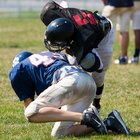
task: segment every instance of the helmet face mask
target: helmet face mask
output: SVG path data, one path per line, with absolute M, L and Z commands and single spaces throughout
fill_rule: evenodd
M 54 20 L 47 26 L 46 32 L 45 30 L 44 43 L 46 48 L 51 51 L 61 51 L 68 47 L 70 47 L 70 43 L 72 42 L 72 38 L 74 31 L 74 26 L 73 24 L 69 19 L 65 18 L 58 18 Z
M 61 51 L 65 49 L 70 47 L 70 44 L 64 41 L 59 41 L 61 42 L 57 41 L 53 42 L 49 41 L 46 39 L 44 41 L 46 48 L 50 51 Z

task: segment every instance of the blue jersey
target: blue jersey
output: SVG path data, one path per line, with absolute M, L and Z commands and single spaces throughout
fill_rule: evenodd
M 116 7 L 132 7 L 133 5 L 133 0 L 108 0 L 107 3 L 107 5 L 110 5 Z
M 38 95 L 43 91 L 49 87 L 52 83 L 53 79 L 53 76 L 56 70 L 57 70 L 64 67 L 62 66 L 70 66 L 70 65 L 67 60 L 66 60 L 64 55 L 60 55 L 63 53 L 42 52 L 40 53 L 31 55 L 31 56 L 17 64 L 11 71 L 9 75 L 11 82 L 11 84 L 15 92 L 21 101 L 26 99 L 29 98 L 34 99 L 35 93 Z

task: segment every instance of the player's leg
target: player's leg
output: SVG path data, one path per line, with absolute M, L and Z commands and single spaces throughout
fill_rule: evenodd
M 49 89 L 50 91 L 42 94 L 33 102 L 26 108 L 25 112 L 25 116 L 32 122 L 40 122 L 59 121 L 63 121 L 78 122 L 82 122 L 83 124 L 84 125 L 95 128 L 97 130 L 96 128 L 100 128 L 103 127 L 101 120 L 102 119 L 96 120 L 97 115 L 92 111 L 89 111 L 83 114 L 82 111 L 91 104 L 91 102 L 94 97 L 96 90 L 96 86 L 93 80 L 89 75 L 82 73 L 80 74 L 74 74 L 73 76 L 69 76 L 64 79 L 66 80 L 61 80 L 58 85 L 57 83 L 58 88 L 52 87 L 54 88 Z M 78 102 L 84 104 L 80 110 L 81 106 L 82 105 L 78 105 L 79 108 L 74 109 L 78 112 L 73 112 L 73 110 L 69 109 L 71 111 L 60 110 L 55 107 L 59 106 L 57 107 L 63 106 L 67 104 L 71 105 L 76 104 L 78 104 Z M 52 94 L 53 93 L 57 94 L 55 95 L 51 96 Z M 65 135 L 65 134 L 66 133 L 62 134 Z M 106 130 L 101 130 L 104 131 Z
M 75 91 L 72 97 L 68 97 L 72 99 L 71 100 L 70 102 L 67 102 L 67 104 L 61 107 L 61 110 L 66 111 L 74 112 L 78 112 L 83 113 L 84 110 L 88 108 L 92 100 L 92 98 L 90 97 L 93 97 L 94 99 L 95 94 L 96 90 L 96 86 L 93 80 L 89 75 L 81 74 L 79 78 L 78 80 L 77 78 L 77 87 L 79 87 Z M 87 127 L 86 125 L 74 125 L 76 124 L 74 123 L 78 121 L 73 122 L 72 121 L 69 121 L 65 122 L 56 122 L 53 128 L 51 135 L 57 137 L 66 136 L 75 135 L 73 136 L 78 136 L 85 135 L 85 133 L 87 130 L 88 129 L 88 132 L 91 132 L 92 130 L 92 128 L 88 128 Z M 88 76 L 90 80 L 86 80 L 87 76 Z M 59 83 L 63 86 L 64 84 L 63 82 Z M 92 88 L 89 88 L 91 84 L 92 82 Z M 74 90 L 74 86 L 70 89 L 73 90 Z M 68 81 L 64 81 L 65 83 Z M 91 96 L 93 94 L 94 96 Z
M 64 114 L 65 112 L 58 109 L 60 107 L 68 104 L 72 104 L 78 101 L 79 99 L 79 101 L 85 96 L 89 96 L 90 99 L 93 98 L 94 98 L 95 94 L 95 93 L 96 87 L 93 79 L 88 75 L 84 73 L 78 73 L 71 75 L 64 78 L 56 84 L 53 85 L 40 94 L 26 109 L 25 111 L 25 115 L 28 119 L 29 121 L 34 122 L 41 122 L 56 121 L 60 121 L 64 120 L 64 121 L 68 120 L 75 121 L 79 121 L 76 116 L 80 117 L 80 114 L 76 114 L 68 112 L 67 114 Z M 90 100 L 87 101 L 89 104 L 90 102 Z M 77 98 L 78 96 L 78 100 Z
M 83 119 L 81 125 L 79 124 L 80 123 L 76 124 L 73 122 L 56 122 L 53 128 L 51 135 L 56 137 L 65 136 L 72 136 L 70 135 L 77 136 L 81 136 L 86 135 L 94 131 L 96 131 L 101 134 L 107 134 L 107 130 L 96 109 L 90 109 L 92 108 L 87 109 L 85 108 L 88 108 L 89 104 L 87 101 L 87 98 L 88 100 L 89 101 L 91 101 L 91 99 L 88 99 L 89 97 L 87 96 L 78 102 L 74 104 L 70 105 L 63 106 L 61 109 L 67 111 L 77 112 L 81 112 L 82 113 L 84 111 Z
M 56 121 L 62 121 L 63 118 L 65 122 L 67 118 L 67 122 L 70 118 L 72 119 L 70 120 L 75 121 L 74 116 L 73 118 L 69 117 L 67 117 L 71 114 L 67 114 L 65 117 L 61 117 L 63 116 L 65 112 L 61 112 L 61 110 L 57 109 L 64 105 L 69 104 L 75 101 L 75 93 L 77 89 L 77 83 L 79 79 L 79 75 L 78 74 L 74 76 L 76 77 L 70 76 L 64 78 L 59 82 L 58 83 L 51 86 L 40 94 L 26 109 L 25 112 L 25 116 L 30 120 L 28 121 L 37 122 L 41 122 Z M 82 96 L 81 94 L 81 99 L 85 94 L 84 92 Z M 94 97 L 92 93 L 90 96 L 93 97 Z M 75 116 L 77 116 L 76 114 Z
M 115 64 L 128 64 L 128 56 L 127 52 L 128 54 L 129 39 L 129 26 L 131 18 L 132 12 L 133 11 L 130 11 L 126 12 L 118 17 L 117 27 L 117 31 L 119 31 L 119 37 L 121 49 L 121 57 L 120 55 L 119 59 L 115 60 Z
M 138 10 L 134 12 L 133 15 L 132 19 L 133 25 L 134 35 L 135 39 L 134 37 L 135 44 L 135 48 L 132 60 L 131 59 L 131 63 L 133 63 L 138 64 L 139 60 L 140 50 L 140 23 L 139 25 L 140 21 L 140 10 Z M 140 7 L 140 2 L 139 1 L 135 1 L 134 3 L 136 7 L 136 4 L 138 6 L 139 5 Z
M 104 86 L 104 83 L 105 75 L 107 71 L 108 70 L 111 63 L 113 51 L 114 42 L 115 38 L 115 33 L 113 27 L 112 28 L 112 29 L 107 35 L 100 43 L 98 46 L 98 48 L 96 49 L 102 61 L 103 65 L 103 71 L 100 73 L 96 72 L 92 73 L 92 76 L 95 81 L 95 82 L 97 86 L 97 90 L 95 98 L 93 102 L 93 105 L 99 109 L 100 109 L 100 99 L 101 99 Z
M 93 131 L 93 128 L 89 127 L 88 129 L 86 125 L 80 125 L 80 123 L 74 123 L 78 121 L 73 122 L 75 121 L 71 122 L 73 121 L 67 121 L 65 122 L 56 122 L 52 130 L 51 135 L 54 137 L 69 136 L 73 135 L 74 136 L 80 136 L 85 135 Z M 61 106 L 61 110 L 66 111 L 79 112 L 83 113 L 83 111 L 89 107 L 89 103 L 87 101 L 86 103 L 84 99 L 83 101 L 84 97 L 81 101 L 70 105 L 66 105 L 62 107 Z

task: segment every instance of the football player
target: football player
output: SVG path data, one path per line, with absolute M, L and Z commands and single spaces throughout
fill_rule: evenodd
M 52 131 L 52 136 L 56 136 L 56 137 L 72 135 L 79 136 L 93 131 L 93 129 L 102 134 L 107 133 L 106 127 L 100 118 L 97 111 L 91 110 L 86 110 L 89 106 L 96 93 L 96 84 L 91 76 L 78 67 L 70 65 L 67 60 L 65 55 L 62 53 L 45 52 L 41 52 L 36 54 L 32 54 L 31 52 L 22 52 L 17 54 L 13 61 L 13 65 L 12 69 L 10 73 L 10 78 L 11 84 L 16 94 L 20 100 L 24 102 L 25 110 L 25 116 L 29 122 L 39 123 L 50 122 L 56 122 Z M 81 124 L 74 126 L 74 122 L 81 122 Z M 38 97 L 35 100 L 35 92 Z
M 82 10 L 74 8 L 64 8 L 59 5 L 56 2 L 52 1 L 46 4 L 43 8 L 41 14 L 41 19 L 42 21 L 47 27 L 45 34 L 44 43 L 45 41 L 45 45 L 51 52 L 52 50 L 59 51 L 65 49 L 68 54 L 75 57 L 77 62 L 82 68 L 88 72 L 92 72 L 92 76 L 97 86 L 96 96 L 93 101 L 93 104 L 99 111 L 101 106 L 100 104 L 100 100 L 103 92 L 105 75 L 110 65 L 112 57 L 114 40 L 115 39 L 115 35 L 114 31 L 113 26 L 110 20 L 100 15 L 97 11 L 95 12 L 94 13 L 86 10 Z M 69 59 L 71 64 L 76 61 L 70 58 L 73 58 L 71 57 L 67 57 L 71 59 Z
M 29 122 L 37 123 L 52 122 L 56 122 L 53 128 L 51 135 L 56 137 L 67 136 L 81 136 L 93 132 L 93 130 L 100 134 L 107 134 L 107 130 L 111 130 L 118 133 L 125 134 L 129 134 L 129 131 L 120 115 L 118 111 L 113 110 L 103 122 L 98 113 L 97 109 L 93 107 L 89 107 L 96 93 L 96 85 L 92 77 L 77 66 L 73 66 L 69 64 L 66 57 L 63 53 L 51 52 L 42 52 L 34 54 L 30 52 L 22 52 L 17 54 L 13 61 L 12 69 L 10 72 L 10 78 L 11 84 L 16 94 L 20 100 L 24 102 L 25 110 L 25 116 Z M 75 124 L 75 122 L 79 122 L 81 124 Z M 34 97 L 37 95 L 37 98 Z

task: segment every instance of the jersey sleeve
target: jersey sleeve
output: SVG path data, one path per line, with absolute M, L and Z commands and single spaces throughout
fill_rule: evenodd
M 33 85 L 31 81 L 31 78 L 30 80 L 28 75 L 27 77 L 27 73 L 23 71 L 14 71 L 10 72 L 10 76 L 9 74 L 10 78 L 11 84 L 14 90 L 20 101 L 22 101 L 28 98 L 30 98 L 34 100 L 35 93 L 33 89 L 34 89 Z

